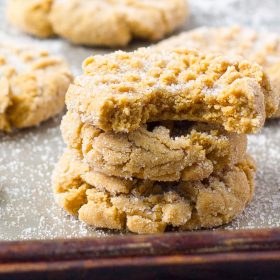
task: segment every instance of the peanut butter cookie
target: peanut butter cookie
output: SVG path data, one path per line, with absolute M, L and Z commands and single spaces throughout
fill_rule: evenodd
M 99 55 L 87 58 L 83 65 L 84 74 L 76 78 L 74 84 L 70 86 L 66 98 L 68 109 L 80 113 L 83 122 L 87 122 L 106 131 L 125 132 L 133 131 L 145 123 L 153 121 L 172 120 L 188 120 L 204 122 L 222 125 L 226 130 L 241 133 L 249 133 L 258 131 L 263 125 L 266 116 L 271 116 L 276 110 L 279 103 L 275 104 L 270 82 L 260 66 L 239 57 L 227 57 L 220 55 L 199 53 L 185 48 L 166 50 L 156 50 L 149 48 L 143 48 L 130 53 L 119 51 L 103 56 Z
M 255 164 L 249 156 L 242 162 L 231 167 L 226 168 L 222 173 L 211 176 L 206 180 L 174 183 L 161 183 L 153 181 L 137 180 L 128 180 L 111 177 L 91 171 L 88 166 L 79 159 L 79 154 L 72 150 L 67 150 L 60 160 L 56 168 L 53 179 L 53 185 L 56 201 L 68 212 L 73 215 L 77 215 L 80 220 L 95 227 L 122 230 L 127 230 L 137 233 L 153 233 L 162 232 L 169 228 L 174 228 L 185 230 L 215 227 L 229 222 L 241 213 L 252 198 L 254 187 Z
M 231 166 L 243 160 L 245 156 L 247 145 L 247 137 L 243 134 L 229 133 L 219 126 L 184 121 L 170 122 L 160 124 L 151 122 L 148 126 L 144 126 L 130 133 L 121 133 L 105 132 L 89 124 L 83 124 L 80 119 L 77 113 L 68 111 L 62 122 L 62 134 L 66 143 L 69 147 L 80 150 L 84 158 L 92 169 L 110 176 L 115 176 L 125 178 L 133 178 L 148 179 L 156 181 L 201 180 L 210 176 L 213 172 L 217 173 L 227 166 Z
M 17 47 L 13 44 L 6 44 L 0 43 L 0 130 L 9 131 L 14 128 L 22 128 L 34 126 L 61 112 L 64 107 L 64 97 L 72 78 L 70 71 L 64 60 L 58 57 L 52 56 L 47 52 L 35 48 L 31 46 L 21 47 Z
M 217 28 L 213 27 L 204 27 L 195 29 L 188 32 L 184 32 L 176 36 L 174 36 L 159 43 L 155 48 L 162 49 L 168 49 L 176 47 L 185 47 L 205 51 L 217 52 L 226 55 L 240 55 L 263 66 L 268 75 L 271 80 L 275 93 L 277 93 L 273 96 L 279 100 L 280 88 L 280 37 L 278 34 L 269 32 L 258 32 L 246 27 L 233 26 L 231 27 L 221 27 Z M 278 110 L 272 117 L 280 117 L 280 106 Z M 272 103 L 276 103 L 273 99 Z
M 127 45 L 134 38 L 139 38 L 153 41 L 163 38 L 166 34 L 170 33 L 183 24 L 187 17 L 188 11 L 186 0 L 163 0 L 159 1 L 155 0 L 146 1 L 140 0 L 41 0 L 11 0 L 7 11 L 8 17 L 13 24 L 27 32 L 40 37 L 46 37 L 55 34 L 65 38 L 74 43 L 78 44 L 104 46 L 114 47 Z
M 49 15 L 52 6 L 53 0 L 9 0 L 7 6 L 7 16 L 10 22 L 20 29 L 27 33 L 34 35 L 41 38 L 49 37 L 55 34 L 53 30 L 52 25 L 49 19 Z

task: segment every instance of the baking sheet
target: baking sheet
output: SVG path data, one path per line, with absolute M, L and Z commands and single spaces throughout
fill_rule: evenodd
M 0 134 L 0 240 L 46 239 L 95 236 L 100 237 L 115 234 L 117 232 L 98 230 L 87 226 L 68 215 L 54 203 L 50 182 L 51 174 L 55 164 L 65 147 L 60 134 L 59 127 L 61 115 L 38 127 L 17 132 L 10 135 Z M 280 226 L 280 169 L 279 165 L 280 159 L 280 120 L 269 120 L 260 134 L 249 136 L 249 150 L 258 162 L 258 168 L 255 197 L 252 203 L 241 216 L 224 228 L 233 230 L 249 228 L 271 228 Z M 189 29 L 203 25 L 217 26 L 221 25 L 238 24 L 248 25 L 258 29 L 263 29 L 280 32 L 280 21 L 279 17 L 280 1 L 276 0 L 190 0 L 191 16 L 184 29 Z M 105 53 L 110 50 L 85 48 L 74 46 L 60 39 L 38 40 L 30 37 L 19 32 L 8 25 L 4 16 L 4 9 L 5 1 L 0 0 L 0 41 L 10 37 L 20 43 L 32 42 L 55 53 L 65 55 L 71 65 L 73 72 L 78 75 L 81 70 L 80 66 L 84 58 L 94 53 Z M 140 43 L 135 43 L 129 49 L 135 48 Z

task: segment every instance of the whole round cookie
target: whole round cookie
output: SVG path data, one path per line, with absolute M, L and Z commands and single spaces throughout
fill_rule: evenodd
M 26 32 L 42 37 L 49 36 L 54 33 L 69 40 L 74 43 L 88 45 L 108 46 L 110 47 L 127 45 L 134 38 L 139 38 L 149 40 L 157 40 L 162 38 L 183 24 L 188 14 L 188 10 L 186 0 L 163 0 L 159 1 L 155 0 L 146 1 L 140 0 L 42 0 L 30 0 L 26 1 L 16 0 L 11 0 L 7 10 L 8 17 L 12 23 Z
M 50 55 L 47 51 L 41 50 L 33 46 L 18 47 L 13 43 L 6 44 L 0 42 L 0 130 L 9 131 L 14 128 L 22 128 L 34 126 L 61 112 L 64 107 L 64 97 L 72 78 L 69 68 L 62 58 Z
M 221 170 L 226 166 L 234 165 L 244 159 L 247 146 L 247 139 L 246 135 L 226 132 L 222 127 L 218 126 L 192 122 L 179 122 L 151 123 L 127 134 L 128 133 L 121 133 L 105 132 L 87 123 L 82 123 L 78 114 L 74 112 L 68 111 L 64 117 L 61 126 L 62 134 L 67 145 L 82 152 L 83 157 L 92 169 L 110 176 L 115 176 L 125 178 L 135 178 L 155 180 L 156 181 L 201 180 L 210 176 L 213 172 L 217 172 Z
M 169 228 L 175 228 L 185 230 L 216 227 L 229 222 L 241 213 L 251 200 L 254 189 L 254 182 L 255 164 L 249 156 L 242 162 L 229 168 L 225 168 L 223 172 L 210 177 L 204 181 L 199 181 L 172 183 L 161 183 L 153 181 L 137 180 L 126 180 L 108 176 L 91 171 L 88 166 L 79 159 L 79 154 L 73 150 L 67 150 L 62 157 L 56 167 L 53 178 L 53 187 L 57 203 L 72 215 L 77 215 L 80 220 L 95 227 L 122 230 L 127 230 L 137 233 L 153 233 L 162 232 Z
M 156 45 L 155 47 L 161 50 L 177 47 L 184 47 L 209 52 L 217 52 L 226 55 L 240 55 L 263 66 L 270 78 L 275 91 L 278 95 L 274 97 L 279 99 L 280 91 L 280 38 L 279 34 L 265 31 L 256 31 L 246 27 L 232 26 L 230 27 L 203 27 L 179 34 L 163 41 Z M 278 110 L 272 117 L 280 117 L 280 106 Z

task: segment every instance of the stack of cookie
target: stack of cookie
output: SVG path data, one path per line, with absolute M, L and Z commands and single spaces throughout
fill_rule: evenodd
M 62 134 L 68 147 L 56 167 L 53 178 L 53 184 L 56 200 L 67 211 L 86 223 L 96 227 L 131 231 L 137 233 L 157 233 L 172 228 L 184 230 L 215 227 L 229 222 L 242 212 L 253 196 L 255 166 L 254 162 L 246 152 L 247 144 L 246 133 L 258 132 L 263 125 L 266 117 L 274 113 L 277 107 L 270 83 L 261 67 L 238 57 L 228 57 L 212 54 L 203 54 L 182 48 L 165 51 L 143 48 L 131 53 L 117 52 L 102 56 L 96 56 L 86 59 L 83 66 L 84 74 L 76 79 L 69 89 L 66 98 L 68 112 L 62 121 Z

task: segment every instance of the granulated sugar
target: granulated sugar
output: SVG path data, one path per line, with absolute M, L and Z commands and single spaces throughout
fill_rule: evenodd
M 74 218 L 69 216 L 54 203 L 51 187 L 51 174 L 55 164 L 62 153 L 65 146 L 62 140 L 59 128 L 61 116 L 44 123 L 41 127 L 16 132 L 10 135 L 0 134 L 0 240 L 37 239 L 44 239 L 95 236 L 102 237 L 113 233 L 108 231 L 96 230 L 81 223 Z M 249 136 L 249 150 L 257 161 L 258 165 L 256 192 L 253 202 L 239 218 L 223 228 L 230 229 L 273 227 L 280 227 L 280 221 L 280 167 L 280 120 L 269 120 L 260 134 Z M 258 29 L 267 29 L 271 31 L 280 31 L 280 22 L 278 14 L 280 4 L 278 0 L 260 0 L 190 0 L 192 14 L 186 29 L 203 25 L 209 25 L 213 26 L 235 24 L 246 24 Z M 1 0 L 0 13 L 0 39 L 11 38 L 25 44 L 31 42 L 54 53 L 65 55 L 72 67 L 75 74 L 80 73 L 82 60 L 92 54 L 109 52 L 106 50 L 75 47 L 65 41 L 58 39 L 38 40 L 23 34 L 8 25 L 3 16 L 3 5 Z
M 271 120 L 267 122 L 261 134 L 249 136 L 249 153 L 253 155 L 257 162 L 258 170 L 256 180 L 256 189 L 254 198 L 251 204 L 240 217 L 224 228 L 230 229 L 247 228 L 280 227 L 280 176 L 279 178 L 280 166 L 279 164 L 280 160 L 280 120 Z
M 1 135 L 0 148 L 1 153 L 0 164 L 0 239 L 21 239 L 44 238 L 92 236 L 103 236 L 104 232 L 88 229 L 75 219 L 65 214 L 54 202 L 51 186 L 51 174 L 55 164 L 62 153 L 64 148 L 64 144 L 61 138 L 59 128 L 60 116 L 44 124 L 39 128 L 35 128 L 17 132 L 11 135 Z

